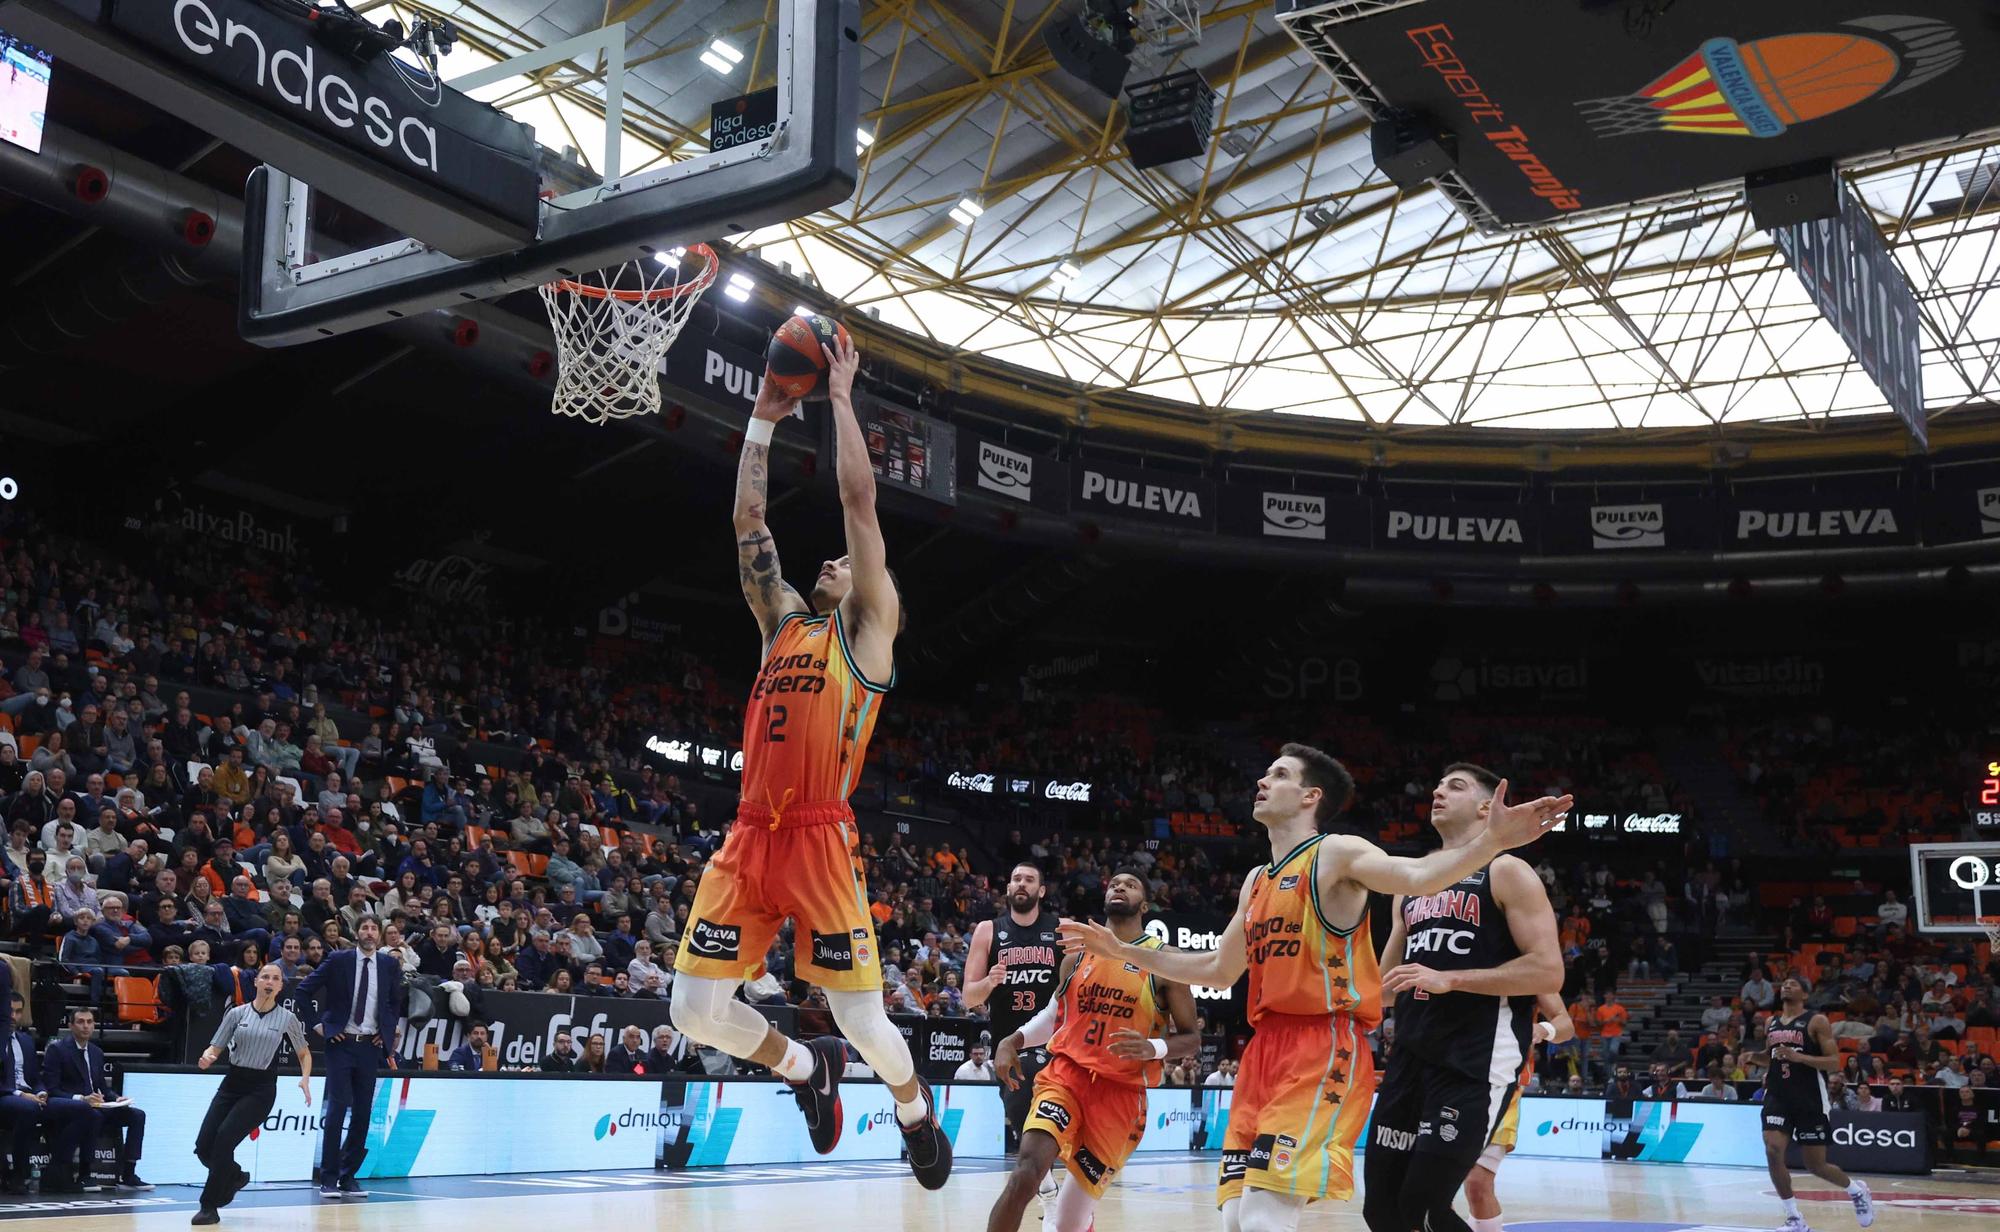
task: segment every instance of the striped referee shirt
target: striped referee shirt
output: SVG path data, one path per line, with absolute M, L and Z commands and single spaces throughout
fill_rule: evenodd
M 225 1014 L 211 1042 L 212 1047 L 225 1051 L 233 1068 L 268 1069 L 274 1066 L 280 1043 L 289 1037 L 296 1053 L 306 1053 L 308 1045 L 302 1026 L 294 1014 L 280 1004 L 267 1013 L 259 1013 L 253 1004 L 246 1003 L 232 1008 Z

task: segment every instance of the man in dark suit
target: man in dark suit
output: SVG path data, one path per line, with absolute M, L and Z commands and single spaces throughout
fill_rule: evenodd
M 335 951 L 299 984 L 298 993 L 312 997 L 323 1010 L 314 1029 L 325 1038 L 324 1126 L 320 1157 L 320 1195 L 328 1199 L 367 1198 L 356 1178 L 366 1153 L 366 1140 L 378 1069 L 385 1060 L 392 1064 L 402 1033 L 402 970 L 398 960 L 380 951 L 380 925 L 370 917 L 357 925 L 356 948 Z
M 31 1159 L 47 1099 L 41 1083 L 40 1058 L 32 1032 L 12 1026 L 25 1018 L 25 1002 L 19 993 L 11 992 L 11 974 L 0 961 L 0 981 L 10 989 L 6 1001 L 12 1008 L 12 1016 L 1 1035 L 5 1043 L 0 1045 L 0 1128 L 12 1159 L 4 1184 L 5 1192 L 19 1195 L 27 1192 Z
M 483 1067 L 484 1053 L 489 1043 L 488 1029 L 484 1024 L 474 1023 L 470 1026 L 466 1039 L 449 1056 L 445 1068 L 452 1071 L 479 1072 Z
M 650 1067 L 645 1032 L 637 1025 L 629 1025 L 622 1030 L 620 1042 L 611 1047 L 606 1057 L 604 1068 L 606 1074 L 631 1074 L 648 1072 Z
M 146 1113 L 132 1105 L 111 1106 L 118 1098 L 105 1081 L 108 1067 L 102 1051 L 92 1040 L 95 1028 L 95 1011 L 87 1006 L 71 1010 L 69 1037 L 53 1040 L 43 1057 L 42 1078 L 49 1099 L 43 1115 L 51 1125 L 63 1122 L 53 1146 L 51 1167 L 67 1185 L 58 1184 L 58 1189 L 75 1189 L 77 1181 L 87 1174 L 88 1155 L 103 1127 L 125 1130 L 118 1152 L 119 1189 L 140 1190 L 153 1188 L 137 1176 L 136 1165 L 142 1155 Z M 79 1151 L 84 1152 L 85 1171 L 80 1175 L 69 1170 L 77 1164 Z

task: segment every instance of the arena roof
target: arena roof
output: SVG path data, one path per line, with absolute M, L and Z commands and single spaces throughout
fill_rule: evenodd
M 1201 0 L 1201 41 L 1166 61 L 1199 69 L 1218 92 L 1216 137 L 1206 158 L 1138 172 L 1122 147 L 1123 112 L 1054 65 L 1040 35 L 1074 0 L 864 0 L 861 185 L 840 209 L 731 239 L 764 260 L 811 276 L 824 291 L 934 345 L 1068 379 L 1095 391 L 1130 391 L 1200 407 L 1226 422 L 1266 412 L 1316 417 L 1399 435 L 1457 425 L 1692 437 L 1751 423 L 1809 435 L 1885 412 L 1882 398 L 1737 199 L 1689 201 L 1517 236 L 1482 237 L 1434 190 L 1400 191 L 1373 167 L 1366 116 L 1277 24 L 1270 0 Z M 1924 310 L 1927 397 L 1933 421 L 2000 393 L 1998 133 L 1934 151 L 1849 172 L 1887 234 Z M 447 77 L 620 20 L 630 23 L 626 169 L 689 155 L 703 143 L 711 94 L 695 88 L 703 52 L 715 37 L 753 46 L 776 7 L 764 0 L 436 0 L 466 36 Z M 569 65 L 479 91 L 548 135 L 567 131 L 585 152 L 601 144 L 598 74 Z M 985 211 L 964 227 L 949 212 L 968 197 Z M 409 6 L 378 0 L 356 8 L 407 15 Z M 753 85 L 767 84 L 769 56 L 752 59 Z

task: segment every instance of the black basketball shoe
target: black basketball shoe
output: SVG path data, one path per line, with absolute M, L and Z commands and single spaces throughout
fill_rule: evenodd
M 823 1155 L 831 1152 L 839 1141 L 843 1126 L 842 1106 L 839 1096 L 840 1079 L 846 1064 L 846 1045 L 837 1037 L 823 1036 L 810 1041 L 807 1046 L 814 1056 L 814 1067 L 807 1081 L 789 1084 L 806 1122 L 812 1144 L 816 1152 Z
M 901 1127 L 905 1148 L 905 1154 L 914 1175 L 922 1187 L 931 1190 L 942 1189 L 950 1175 L 953 1163 L 952 1145 L 938 1123 L 934 1097 L 929 1085 L 919 1079 L 920 1090 L 927 1108 L 926 1116 L 914 1126 Z

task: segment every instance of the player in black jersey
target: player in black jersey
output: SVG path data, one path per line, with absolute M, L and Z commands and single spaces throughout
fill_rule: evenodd
M 1844 1189 L 1852 1203 L 1859 1225 L 1865 1229 L 1875 1221 L 1869 1186 L 1827 1161 L 1830 1124 L 1826 1074 L 1839 1071 L 1843 1062 L 1828 1017 L 1806 1011 L 1806 987 L 1794 976 L 1781 984 L 1779 1012 L 1769 1022 L 1765 1053 L 1760 1054 L 1768 1068 L 1764 1084 L 1763 1129 L 1768 1169 L 1787 1216 L 1779 1232 L 1810 1232 L 1794 1196 L 1786 1155 L 1789 1142 L 1798 1142 L 1807 1171 Z
M 1061 957 L 1058 933 L 1059 915 L 1044 908 L 1046 886 L 1038 866 L 1023 861 L 1011 870 L 1007 894 L 1007 910 L 993 920 L 977 924 L 968 948 L 965 972 L 964 1001 L 968 1009 L 990 1003 L 990 1029 L 996 1044 L 1021 1029 L 1055 998 Z M 1034 1080 L 1048 1056 L 1046 1048 L 1034 1048 L 1021 1053 L 1022 1082 L 1017 1089 L 1004 1093 L 1007 1146 L 1015 1150 L 1028 1109 Z M 1053 1196 L 1055 1183 L 1051 1180 L 1044 1198 Z
M 1471 1232 L 1452 1201 L 1502 1122 L 1528 1053 L 1537 995 L 1559 992 L 1564 977 L 1556 919 L 1542 883 L 1524 860 L 1502 854 L 1451 888 L 1425 897 L 1397 897 L 1381 965 L 1383 995 L 1394 999 L 1395 1044 L 1379 1089 L 1365 1160 L 1364 1215 L 1371 1232 Z M 1433 793 L 1431 821 L 1447 848 L 1464 847 L 1484 830 L 1500 778 L 1482 767 L 1459 762 L 1447 767 Z

